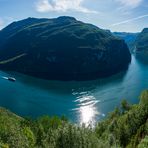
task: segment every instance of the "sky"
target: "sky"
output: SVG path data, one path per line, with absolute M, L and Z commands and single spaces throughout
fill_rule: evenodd
M 6 26 L 12 22 L 15 21 L 21 20 L 29 17 L 44 18 L 53 18 L 61 16 L 72 16 L 76 18 L 76 19 L 84 22 L 93 24 L 103 29 L 108 29 L 112 31 L 125 32 L 139 32 L 143 30 L 141 29 L 148 27 L 148 0 L 0 0 L 0 29 L 4 28 Z

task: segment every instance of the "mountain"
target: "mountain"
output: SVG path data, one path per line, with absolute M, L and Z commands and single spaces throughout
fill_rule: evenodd
M 114 35 L 121 38 L 121 39 L 125 40 L 125 41 L 127 44 L 131 52 L 132 51 L 133 51 L 135 47 L 135 41 L 137 37 L 139 34 L 140 33 L 133 33 L 119 32 L 113 32 L 113 36 Z
M 144 28 L 142 32 L 137 36 L 136 43 L 136 50 L 139 51 L 144 51 L 142 50 L 147 51 L 148 51 L 148 28 Z
M 127 68 L 129 63 L 131 60 L 131 56 L 127 46 L 123 40 L 116 37 L 112 35 L 109 31 L 103 30 L 93 25 L 84 23 L 75 19 L 76 18 L 63 16 L 62 17 L 51 19 L 47 19 L 27 18 L 27 19 L 12 23 L 2 30 L 0 32 L 0 69 L 14 71 L 37 77 L 46 79 L 67 80 L 86 80 L 95 79 L 101 77 L 109 76 Z

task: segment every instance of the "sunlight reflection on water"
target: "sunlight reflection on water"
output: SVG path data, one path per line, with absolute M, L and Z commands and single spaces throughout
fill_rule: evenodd
M 93 125 L 91 126 L 95 125 L 96 121 L 96 119 L 95 121 L 96 116 L 100 114 L 97 110 L 96 105 L 99 101 L 100 100 L 95 100 L 97 99 L 93 96 L 89 95 L 86 93 L 81 93 L 81 95 L 77 97 L 77 99 L 73 102 L 76 102 L 78 107 L 74 109 L 72 109 L 77 111 L 79 115 L 79 119 L 80 123 L 81 124 L 85 123 L 86 126 L 91 125 Z
M 79 108 L 80 116 L 80 124 L 86 123 L 85 124 L 87 127 L 89 124 L 93 126 L 96 122 L 95 121 L 95 116 L 100 114 L 93 105 L 86 105 L 88 106 L 83 106 Z

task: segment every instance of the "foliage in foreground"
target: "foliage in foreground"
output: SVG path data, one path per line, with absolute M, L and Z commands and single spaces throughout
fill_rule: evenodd
M 36 120 L 25 119 L 18 116 L 2 108 L 0 110 L 0 148 L 7 148 L 11 147 L 20 148 L 76 148 L 108 148 L 112 147 L 113 148 L 117 147 L 138 148 L 148 148 L 148 91 L 144 91 L 141 95 L 139 104 L 130 106 L 124 99 L 122 102 L 120 108 L 116 108 L 113 112 L 109 114 L 108 118 L 103 121 L 98 123 L 95 128 L 85 127 L 85 125 L 79 126 L 71 123 L 63 117 L 62 118 L 54 117 L 51 118 L 47 116 L 42 117 Z

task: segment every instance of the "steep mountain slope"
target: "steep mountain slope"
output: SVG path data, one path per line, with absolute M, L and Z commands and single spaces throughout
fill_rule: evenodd
M 138 36 L 136 40 L 136 50 L 138 51 L 147 50 L 148 52 L 148 28 L 144 28 L 143 30 Z
M 71 80 L 80 80 L 93 79 L 97 78 L 111 75 L 127 68 L 131 58 L 128 48 L 123 40 L 113 36 L 110 32 L 100 29 L 94 25 L 88 24 L 78 21 L 74 18 L 70 17 L 60 17 L 55 19 L 42 19 L 30 18 L 20 21 L 12 23 L 1 31 L 0 32 L 0 69 L 5 70 L 11 70 L 38 77 L 48 79 Z

